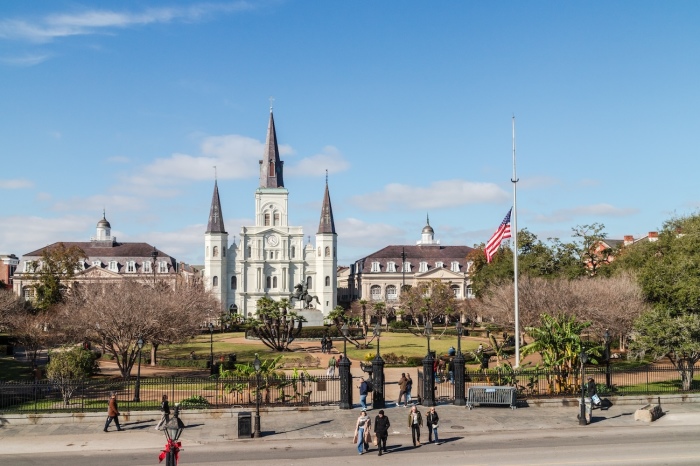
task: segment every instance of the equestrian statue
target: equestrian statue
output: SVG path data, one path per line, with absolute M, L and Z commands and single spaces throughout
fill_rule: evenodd
M 294 286 L 295 291 L 290 295 L 290 303 L 293 304 L 294 300 L 301 301 L 303 304 L 302 309 L 312 309 L 313 307 L 312 303 L 315 299 L 320 306 L 320 302 L 317 296 L 308 294 L 308 290 L 307 285 L 301 283 Z

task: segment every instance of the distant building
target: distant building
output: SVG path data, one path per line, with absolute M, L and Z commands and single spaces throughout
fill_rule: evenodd
M 83 282 L 104 282 L 115 281 L 127 278 L 136 278 L 146 281 L 164 281 L 173 287 L 179 276 L 178 265 L 175 259 L 147 243 L 120 243 L 111 234 L 111 226 L 103 214 L 103 218 L 97 222 L 96 236 L 85 242 L 57 242 L 23 255 L 13 281 L 13 292 L 31 301 L 34 297 L 35 274 L 31 270 L 30 264 L 34 261 L 41 263 L 43 251 L 57 247 L 61 243 L 67 247 L 78 246 L 87 256 L 76 266 L 76 273 L 71 283 L 65 283 L 70 287 Z M 195 276 L 195 272 L 188 269 L 184 276 L 187 280 Z
M 349 302 L 359 299 L 366 300 L 371 303 L 380 301 L 386 303 L 387 308 L 398 307 L 400 295 L 404 286 L 415 286 L 420 283 L 437 279 L 449 284 L 456 298 L 461 300 L 473 297 L 469 273 L 472 264 L 467 261 L 467 255 L 474 249 L 467 246 L 444 246 L 434 239 L 434 231 L 428 221 L 421 233 L 421 239 L 414 245 L 391 245 L 358 260 L 347 269 L 339 270 L 339 293 Z
M 13 276 L 19 264 L 19 258 L 13 254 L 8 255 L 4 254 L 0 256 L 0 281 L 4 283 L 7 287 L 11 288 L 12 286 Z
M 310 325 L 322 325 L 325 316 L 336 306 L 337 270 L 337 239 L 327 180 L 324 194 L 319 225 L 315 238 L 315 244 L 304 243 L 304 233 L 301 226 L 289 226 L 288 193 L 283 180 L 283 162 L 279 155 L 273 114 L 271 109 L 263 158 L 260 162 L 260 183 L 255 192 L 255 225 L 241 227 L 238 245 L 235 240 L 230 244 L 224 224 L 218 185 L 215 181 L 207 229 L 204 238 L 204 282 L 206 287 L 212 291 L 222 304 L 223 309 L 245 318 L 255 316 L 257 301 L 264 296 L 276 301 L 289 297 L 297 284 L 305 284 L 309 295 L 319 298 L 311 303 L 314 308 L 301 311 L 301 303 L 295 301 L 294 306 L 307 320 Z M 240 200 L 231 203 L 239 207 Z

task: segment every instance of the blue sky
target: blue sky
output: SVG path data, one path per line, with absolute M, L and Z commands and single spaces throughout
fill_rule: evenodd
M 656 231 L 670 217 L 696 212 L 700 201 L 697 185 L 700 108 L 700 3 L 691 1 L 529 2 L 404 1 L 400 2 L 262 1 L 78 1 L 0 2 L 0 197 L 0 252 L 21 255 L 55 241 L 88 241 L 104 209 L 119 241 L 144 241 L 187 263 L 202 264 L 203 244 L 216 164 L 226 226 L 232 238 L 253 221 L 254 198 L 268 117 L 270 96 L 274 96 L 274 112 L 290 202 L 290 224 L 301 225 L 312 238 L 318 226 L 327 168 L 339 245 L 339 263 L 347 264 L 389 244 L 415 244 L 428 213 L 437 238 L 445 245 L 485 243 L 512 204 L 512 115 L 516 116 L 518 193 L 518 225 L 543 238 L 569 239 L 573 226 L 602 222 L 610 239 Z

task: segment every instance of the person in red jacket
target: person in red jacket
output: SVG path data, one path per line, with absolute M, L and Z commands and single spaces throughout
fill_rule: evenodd
M 107 432 L 110 425 L 113 419 L 118 431 L 124 430 L 120 426 L 119 420 L 118 418 L 119 414 L 116 397 L 116 393 L 113 392 L 111 395 L 108 406 L 108 416 L 104 428 L 104 432 Z

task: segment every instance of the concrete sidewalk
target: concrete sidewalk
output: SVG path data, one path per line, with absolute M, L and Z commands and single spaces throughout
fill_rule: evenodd
M 588 435 L 594 432 L 603 433 L 615 428 L 657 428 L 665 426 L 700 426 L 700 403 L 674 403 L 664 404 L 661 400 L 665 416 L 653 423 L 634 422 L 634 411 L 641 405 L 619 404 L 605 411 L 594 410 L 591 425 L 579 427 L 577 419 L 578 407 L 528 406 L 512 410 L 506 407 L 476 407 L 471 410 L 451 405 L 439 405 L 436 409 L 440 417 L 439 435 L 443 438 L 466 437 L 490 432 L 499 433 L 539 430 L 568 431 L 575 429 Z M 161 448 L 165 443 L 164 433 L 153 429 L 160 417 L 160 412 L 146 412 L 124 413 L 121 417 L 123 432 L 117 432 L 113 424 L 108 434 L 102 431 L 105 415 L 101 413 L 91 413 L 78 415 L 0 416 L 0 441 L 3 445 L 0 455 L 34 453 L 124 450 L 143 450 Z M 193 447 L 199 445 L 222 446 L 237 443 L 242 447 L 257 442 L 293 441 L 304 439 L 342 439 L 350 443 L 360 409 L 341 410 L 336 407 L 312 407 L 297 409 L 276 408 L 261 411 L 262 439 L 238 439 L 237 428 L 238 410 L 183 411 L 180 415 L 186 426 L 181 438 L 183 445 Z M 390 431 L 391 436 L 411 436 L 407 425 L 408 409 L 394 406 L 384 409 L 392 424 Z M 427 442 L 427 429 L 423 427 L 423 440 Z M 369 414 L 373 419 L 377 410 L 370 410 Z M 425 415 L 426 408 L 418 406 Z

